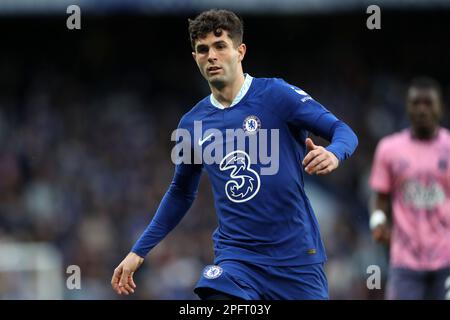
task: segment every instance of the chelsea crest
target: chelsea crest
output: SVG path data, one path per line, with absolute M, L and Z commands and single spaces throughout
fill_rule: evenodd
M 223 272 L 223 270 L 220 266 L 216 265 L 209 265 L 205 267 L 203 272 L 203 276 L 208 279 L 215 279 L 219 277 Z
M 260 119 L 256 116 L 255 115 L 251 115 L 246 117 L 243 123 L 243 131 L 249 134 L 255 134 L 261 127 L 261 123 Z

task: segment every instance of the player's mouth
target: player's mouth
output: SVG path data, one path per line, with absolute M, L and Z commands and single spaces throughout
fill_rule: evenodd
M 217 66 L 210 66 L 212 67 L 208 67 L 207 70 L 210 74 L 214 74 L 220 72 L 221 69 L 223 69 Z
M 418 115 L 412 117 L 411 120 L 415 127 L 422 127 L 428 128 L 433 127 L 435 123 L 434 119 L 430 116 L 422 116 Z

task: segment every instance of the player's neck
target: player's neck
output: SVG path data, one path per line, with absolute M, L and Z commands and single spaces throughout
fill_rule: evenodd
M 210 85 L 211 91 L 214 97 L 219 103 L 225 107 L 229 107 L 230 106 L 244 84 L 245 78 L 243 73 L 239 73 L 239 74 L 233 82 L 222 87 L 215 87 L 212 85 Z
M 439 132 L 439 127 L 436 127 L 430 130 L 423 130 L 411 128 L 411 135 L 413 139 L 422 140 L 431 140 L 437 137 L 437 136 Z

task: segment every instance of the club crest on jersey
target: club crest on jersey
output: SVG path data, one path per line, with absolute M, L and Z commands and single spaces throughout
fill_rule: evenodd
M 260 119 L 256 116 L 255 115 L 251 115 L 247 117 L 246 117 L 243 123 L 243 130 L 247 133 L 251 134 L 255 134 L 261 127 L 261 123 Z
M 209 265 L 207 266 L 206 266 L 203 272 L 203 276 L 208 279 L 215 279 L 219 277 L 223 272 L 223 270 L 220 266 L 216 265 Z

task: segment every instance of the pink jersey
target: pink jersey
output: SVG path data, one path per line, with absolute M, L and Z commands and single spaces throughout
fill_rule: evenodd
M 432 270 L 450 266 L 450 134 L 448 130 L 440 128 L 438 134 L 433 140 L 423 141 L 412 138 L 410 130 L 406 129 L 398 133 L 386 137 L 381 140 L 377 147 L 369 184 L 374 191 L 391 194 L 392 203 L 393 227 L 391 238 L 390 260 L 392 266 L 401 267 L 417 270 Z

